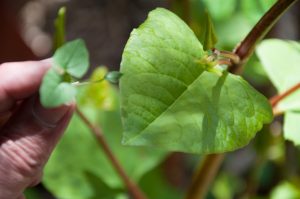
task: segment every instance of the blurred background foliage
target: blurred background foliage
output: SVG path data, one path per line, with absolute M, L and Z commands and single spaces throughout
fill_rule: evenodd
M 96 69 L 91 76 L 92 80 L 103 76 L 108 69 L 104 67 L 97 67 L 100 63 L 111 69 L 118 69 L 122 51 L 132 29 L 138 26 L 146 17 L 148 12 L 156 7 L 166 7 L 173 11 L 189 24 L 201 41 L 202 28 L 205 21 L 205 11 L 209 13 L 214 24 L 218 41 L 216 48 L 226 50 L 231 50 L 240 42 L 259 19 L 276 0 L 169 0 L 163 1 L 151 0 L 89 0 L 85 1 L 75 0 L 18 0 L 14 1 L 2 0 L 0 4 L 0 38 L 2 46 L 0 53 L 0 62 L 24 60 L 51 56 L 53 35 L 54 28 L 53 24 L 58 8 L 65 4 L 67 8 L 67 41 L 80 37 L 86 41 L 91 54 L 91 71 Z M 216 179 L 211 188 L 207 198 L 212 199 L 247 198 L 295 199 L 300 197 L 300 156 L 299 149 L 289 142 L 282 140 L 282 118 L 277 118 L 273 123 L 265 127 L 247 147 L 228 154 Z M 151 199 L 177 199 L 182 198 L 192 178 L 192 173 L 200 160 L 201 156 L 178 153 L 169 153 L 152 148 L 128 147 L 120 145 L 122 129 L 118 105 L 118 94 L 117 87 L 111 85 L 104 81 L 100 84 L 82 87 L 78 101 L 80 107 L 90 118 L 94 122 L 100 125 L 110 146 L 130 176 L 140 184 L 142 188 Z M 27 199 L 114 199 L 124 199 L 129 198 L 120 180 L 87 128 L 75 115 L 69 127 L 46 167 L 42 185 L 26 190 Z M 300 2 L 288 11 L 271 31 L 268 36 L 300 41 Z M 254 54 L 245 67 L 243 75 L 254 86 L 268 97 L 275 94 L 275 90 L 266 75 L 256 55 Z

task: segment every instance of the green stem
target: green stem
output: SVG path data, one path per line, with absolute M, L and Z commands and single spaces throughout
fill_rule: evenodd
M 278 20 L 283 13 L 294 3 L 298 0 L 278 0 L 258 22 L 245 38 L 242 42 L 241 41 L 233 51 L 236 54 L 240 57 L 240 62 L 236 64 L 233 65 L 230 69 L 231 72 L 236 73 L 240 73 L 241 71 L 242 66 L 246 63 L 248 59 L 252 54 L 258 41 L 265 37 L 265 36 Z
M 78 86 L 82 86 L 92 84 L 99 83 L 103 81 L 104 80 L 106 79 L 104 78 L 102 78 L 102 79 L 94 81 L 82 81 L 84 82 L 77 81 L 72 83 L 72 85 L 78 87 Z
M 130 179 L 110 148 L 108 144 L 105 139 L 101 130 L 98 126 L 93 125 L 85 115 L 77 108 L 76 107 L 76 112 L 78 115 L 82 120 L 88 127 L 95 137 L 99 144 L 102 148 L 107 157 L 110 161 L 115 170 L 119 175 L 123 181 L 129 192 L 134 199 L 147 199 L 147 198 L 138 186 Z

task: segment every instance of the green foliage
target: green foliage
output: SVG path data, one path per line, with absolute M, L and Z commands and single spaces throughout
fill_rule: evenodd
M 258 0 L 242 0 L 241 3 L 242 12 L 246 15 L 248 19 L 255 23 L 259 20 L 262 14 L 263 13 L 264 13 L 277 1 L 275 0 L 262 0 L 264 1 Z
M 64 136 L 54 152 L 46 166 L 43 181 L 44 185 L 58 198 L 89 199 L 103 198 L 102 195 L 118 195 L 124 192 L 123 183 L 93 136 L 90 131 L 76 114 L 72 120 Z M 120 145 L 122 129 L 120 118 L 120 114 L 118 110 L 112 111 L 101 111 L 93 106 L 85 105 L 83 110 L 92 122 L 101 126 L 107 141 L 118 159 L 130 177 L 137 181 L 146 173 L 162 161 L 166 154 L 157 150 L 145 148 L 131 148 Z
M 64 76 L 58 74 L 54 69 L 50 69 L 44 77 L 43 82 L 40 88 L 40 99 L 43 106 L 48 107 L 56 107 L 72 100 L 73 100 L 76 94 L 76 88 L 69 83 L 70 82 L 65 82 L 64 77 Z
M 202 46 L 188 26 L 174 14 L 164 9 L 157 9 L 149 13 L 148 19 L 137 29 L 132 32 L 123 54 L 121 66 L 122 77 L 120 83 L 122 114 L 124 125 L 124 132 L 123 143 L 131 145 L 146 145 L 159 147 L 171 150 L 195 153 L 215 153 L 234 150 L 247 144 L 261 128 L 263 123 L 272 121 L 272 110 L 266 98 L 259 93 L 240 77 L 225 72 L 221 77 L 215 74 L 205 71 L 208 67 L 202 62 L 196 62 L 206 56 Z
M 51 69 L 47 72 L 43 79 L 42 84 L 40 88 L 40 99 L 43 106 L 48 107 L 56 107 L 65 103 L 69 102 L 75 98 L 76 92 L 74 85 L 72 85 L 72 77 L 79 78 L 83 76 L 86 72 L 88 68 L 89 64 L 89 59 L 88 52 L 85 45 L 83 40 L 78 39 L 71 42 L 65 44 L 61 47 L 57 49 L 53 57 L 53 65 Z
M 157 167 L 145 175 L 141 180 L 140 185 L 148 197 L 148 198 L 153 199 L 160 199 L 158 198 L 167 199 L 179 199 L 183 198 L 183 190 L 178 189 L 178 188 L 171 185 L 167 180 L 164 175 L 163 171 L 161 167 Z
M 300 116 L 300 112 L 298 111 L 289 111 L 285 113 L 284 120 L 284 125 L 283 129 L 284 133 L 284 137 L 288 140 L 292 141 L 295 144 L 299 146 L 300 144 L 300 131 L 299 126 Z
M 54 43 L 54 49 L 56 49 L 62 46 L 65 42 L 65 19 L 66 9 L 65 7 L 61 7 L 58 12 L 57 18 L 55 20 L 55 26 Z
M 96 68 L 89 79 L 90 82 L 80 88 L 81 90 L 82 91 L 78 93 L 79 102 L 81 106 L 85 106 L 94 107 L 101 110 L 115 110 L 117 107 L 116 95 L 118 95 L 116 88 L 112 86 L 109 82 L 104 79 L 107 73 L 108 73 L 108 69 L 106 67 L 102 66 L 97 68 Z
M 299 79 L 300 69 L 299 65 L 300 61 L 300 43 L 298 42 L 278 40 L 279 39 L 269 39 L 263 41 L 257 48 L 257 54 L 262 63 L 265 70 L 279 93 L 283 92 L 300 82 Z M 288 97 L 281 102 L 278 107 L 281 111 L 300 110 L 300 103 L 299 99 L 300 95 L 300 89 L 299 91 Z
M 53 56 L 54 68 L 56 70 L 60 73 L 62 72 L 64 74 L 66 73 L 76 78 L 80 78 L 85 74 L 88 69 L 89 65 L 89 55 L 85 44 L 83 40 L 79 39 L 76 39 L 76 40 L 69 42 L 65 44 L 61 47 L 57 49 Z
M 299 78 L 300 70 L 299 66 L 300 60 L 300 43 L 290 41 L 286 41 L 275 39 L 268 39 L 270 40 L 265 40 L 259 45 L 257 49 L 257 53 L 262 63 L 264 68 L 269 76 L 272 82 L 278 91 L 280 93 L 285 91 L 297 84 L 300 83 Z M 300 89 L 292 94 L 281 101 L 277 107 L 278 110 L 285 112 L 284 133 L 285 138 L 292 141 L 299 146 L 300 143 L 300 129 L 297 128 L 299 119 L 300 103 L 299 99 L 300 97 Z
M 222 19 L 231 17 L 234 12 L 237 0 L 225 0 L 227 1 L 221 0 L 204 0 L 202 1 L 206 4 L 205 5 L 210 12 L 210 13 L 214 18 L 218 19 Z
M 110 82 L 115 84 L 118 83 L 120 78 L 121 78 L 122 75 L 123 74 L 118 71 L 112 71 L 108 73 L 105 75 L 105 80 L 109 81 Z
M 206 11 L 205 16 L 205 24 L 203 24 L 204 28 L 202 40 L 200 38 L 200 41 L 203 45 L 203 49 L 206 50 L 212 49 L 214 47 L 217 42 L 217 38 L 213 24 L 213 23 L 209 14 Z
M 282 182 L 272 191 L 271 196 L 270 198 L 273 199 L 295 199 L 300 198 L 300 191 L 297 186 L 289 182 Z
M 174 5 L 172 5 L 172 9 L 183 19 L 186 20 L 186 21 L 200 41 L 203 45 L 204 50 L 207 50 L 213 48 L 217 42 L 217 37 L 215 31 L 214 25 L 210 15 L 207 11 L 204 11 L 202 6 L 198 0 L 194 1 L 196 0 L 188 2 L 190 6 L 189 10 L 185 10 L 181 8 L 185 8 L 184 4 L 187 4 L 187 1 L 174 1 Z M 186 19 L 188 16 L 188 20 Z M 203 14 L 202 11 L 203 10 Z
M 41 196 L 36 188 L 27 188 L 24 193 L 24 194 L 26 197 L 26 199 L 40 199 L 41 197 Z

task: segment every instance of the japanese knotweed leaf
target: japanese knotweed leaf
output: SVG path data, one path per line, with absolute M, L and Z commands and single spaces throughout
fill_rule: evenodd
M 300 42 L 277 40 L 279 39 L 270 39 L 268 40 L 264 40 L 258 47 L 256 51 L 258 56 L 261 61 L 264 68 L 279 93 L 281 93 L 287 90 L 300 82 L 300 69 L 299 65 L 300 61 Z M 300 129 L 298 128 L 299 124 L 300 114 L 300 89 L 291 94 L 280 102 L 277 106 L 278 111 L 282 111 L 285 112 L 284 125 L 284 137 L 289 140 L 293 141 L 296 145 L 300 145 Z
M 89 55 L 85 44 L 83 40 L 79 39 L 75 40 L 67 43 L 57 49 L 53 57 L 54 65 L 54 67 L 67 73 L 74 77 L 79 78 L 81 78 L 86 72 L 88 68 L 89 64 Z
M 82 40 L 78 39 L 67 43 L 57 49 L 53 57 L 53 65 L 51 69 L 47 72 L 43 79 L 42 84 L 40 88 L 40 100 L 43 106 L 48 108 L 52 107 L 56 107 L 61 105 L 70 101 L 74 98 L 76 94 L 76 90 L 72 83 L 72 77 L 78 78 L 82 77 L 88 68 L 89 64 L 89 59 L 88 52 L 84 43 Z
M 120 80 L 121 104 L 122 117 L 124 126 L 123 143 L 129 145 L 144 145 L 160 147 L 170 150 L 194 153 L 213 153 L 234 150 L 247 144 L 261 128 L 263 123 L 270 122 L 272 118 L 271 108 L 266 98 L 254 89 L 240 77 L 225 72 L 221 77 L 213 73 L 205 72 L 205 66 L 196 61 L 206 56 L 202 46 L 188 26 L 174 14 L 164 9 L 158 8 L 150 13 L 147 20 L 137 29 L 132 32 L 123 54 L 121 66 L 121 71 L 123 75 Z

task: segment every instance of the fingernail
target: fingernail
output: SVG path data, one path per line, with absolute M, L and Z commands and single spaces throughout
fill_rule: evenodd
M 34 101 L 32 112 L 34 117 L 44 126 L 50 128 L 54 128 L 64 116 L 70 109 L 72 105 L 72 104 L 65 105 L 55 108 L 47 109 L 49 108 L 44 108 L 40 103 L 38 99 L 36 99 L 35 103 Z

